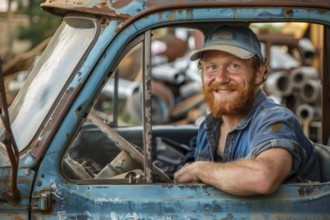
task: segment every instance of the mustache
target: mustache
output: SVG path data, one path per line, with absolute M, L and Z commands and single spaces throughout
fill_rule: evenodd
M 241 87 L 234 85 L 219 85 L 214 83 L 210 85 L 205 87 L 205 90 L 208 91 L 223 90 L 237 90 Z

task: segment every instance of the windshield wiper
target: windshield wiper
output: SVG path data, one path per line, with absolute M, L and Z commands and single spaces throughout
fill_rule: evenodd
M 11 165 L 12 169 L 11 176 L 11 185 L 10 183 L 11 188 L 6 191 L 4 197 L 8 202 L 14 202 L 14 203 L 18 202 L 20 198 L 19 193 L 17 186 L 17 177 L 19 161 L 19 154 L 18 150 L 13 134 L 11 127 L 9 118 L 7 101 L 4 82 L 4 76 L 2 68 L 2 60 L 0 55 L 0 110 L 1 120 L 4 126 L 4 132 L 1 137 L 1 142 L 5 145 Z

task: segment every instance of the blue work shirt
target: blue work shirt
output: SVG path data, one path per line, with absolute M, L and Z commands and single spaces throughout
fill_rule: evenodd
M 316 151 L 315 152 L 313 144 L 304 134 L 298 119 L 292 111 L 285 107 L 276 103 L 271 99 L 266 97 L 263 91 L 259 91 L 249 113 L 241 121 L 237 126 L 228 133 L 222 157 L 216 160 L 216 150 L 219 140 L 221 120 L 214 118 L 211 114 L 207 115 L 205 119 L 200 125 L 196 142 L 196 146 L 194 158 L 196 160 L 226 162 L 246 158 L 256 158 L 259 154 L 268 149 L 276 147 L 287 149 L 291 153 L 293 160 L 293 164 L 290 176 L 288 177 L 287 182 L 300 181 L 320 181 L 320 174 Z

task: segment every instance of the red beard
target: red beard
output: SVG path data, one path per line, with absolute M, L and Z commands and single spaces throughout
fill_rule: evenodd
M 255 93 L 256 87 L 253 87 L 252 79 L 246 86 L 226 85 L 221 86 L 214 83 L 208 86 L 203 85 L 203 90 L 205 98 L 205 102 L 206 102 L 211 112 L 214 117 L 219 118 L 223 115 L 243 115 L 247 113 L 251 108 L 255 98 Z M 238 93 L 233 96 L 224 97 L 220 99 L 215 99 L 213 92 L 220 89 L 225 90 L 235 91 Z

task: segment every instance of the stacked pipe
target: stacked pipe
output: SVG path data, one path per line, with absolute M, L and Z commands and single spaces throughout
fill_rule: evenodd
M 152 67 L 152 109 L 153 107 L 152 116 L 152 120 L 154 124 L 162 124 L 175 121 L 177 122 L 184 118 L 188 118 L 187 113 L 202 103 L 203 99 L 201 92 L 202 87 L 200 73 L 197 67 L 197 63 L 189 61 L 189 53 L 184 56 L 177 58 L 171 62 L 164 62 L 165 59 L 158 58 L 158 56 L 153 56 L 152 59 L 153 66 Z M 185 120 L 185 123 L 191 119 Z
M 304 66 L 287 71 L 282 71 L 271 73 L 266 81 L 265 86 L 266 90 L 274 99 L 283 104 L 296 113 L 301 122 L 308 121 L 312 121 L 319 120 L 321 116 L 321 85 L 319 77 L 317 71 L 314 67 L 308 67 Z

